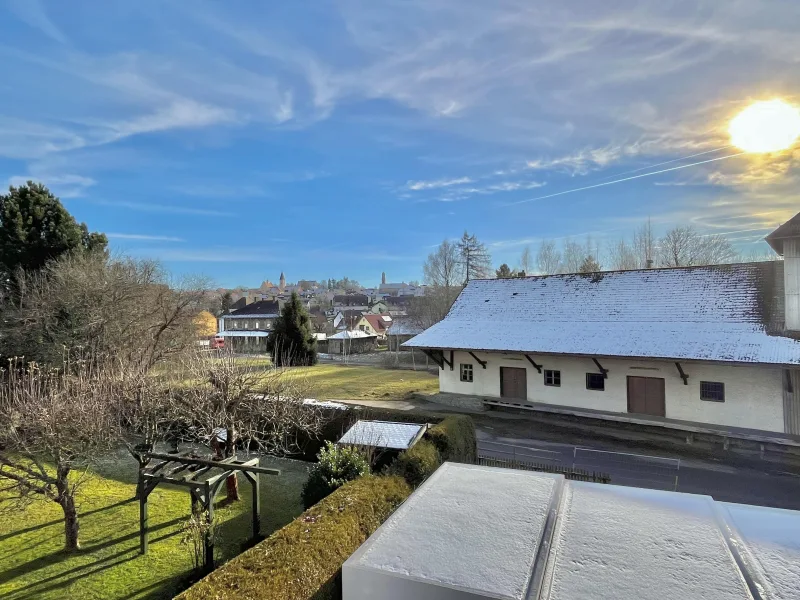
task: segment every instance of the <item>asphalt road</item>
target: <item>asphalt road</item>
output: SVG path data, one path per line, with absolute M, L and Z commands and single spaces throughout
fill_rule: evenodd
M 770 468 L 762 470 L 714 461 L 708 461 L 674 455 L 668 456 L 652 456 L 625 448 L 620 451 L 590 443 L 570 444 L 537 439 L 496 431 L 492 427 L 484 425 L 478 428 L 478 453 L 490 457 L 577 468 L 609 474 L 613 484 L 709 495 L 720 501 L 762 505 L 783 508 L 800 509 L 800 475 Z

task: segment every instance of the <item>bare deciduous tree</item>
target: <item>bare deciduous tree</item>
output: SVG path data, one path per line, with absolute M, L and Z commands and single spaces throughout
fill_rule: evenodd
M 520 259 L 520 271 L 524 272 L 527 276 L 528 275 L 532 274 L 534 269 L 533 258 L 531 254 L 530 246 L 526 246 L 522 252 Z
M 429 255 L 423 266 L 424 279 L 428 285 L 449 288 L 460 285 L 464 280 L 463 266 L 460 258 L 458 246 L 445 239 L 437 248 L 434 252 Z
M 564 243 L 562 257 L 561 272 L 568 273 L 576 273 L 580 271 L 580 267 L 587 255 L 587 248 L 571 239 L 567 239 Z
M 461 286 L 446 287 L 440 286 L 431 286 L 427 290 L 424 296 L 414 297 L 408 307 L 408 315 L 411 320 L 423 328 L 427 328 L 442 320 L 445 317 L 461 290 Z
M 42 364 L 59 365 L 64 348 L 82 347 L 81 352 L 100 361 L 110 358 L 123 361 L 145 373 L 159 361 L 192 345 L 196 339 L 197 333 L 193 320 L 203 299 L 204 281 L 171 282 L 158 262 L 127 259 L 109 260 L 104 254 L 84 254 L 63 256 L 38 272 L 19 275 L 19 295 L 3 309 L 4 335 L 0 338 L 5 356 L 23 356 Z
M 122 434 L 121 425 L 112 400 L 124 392 L 120 384 L 125 378 L 117 370 L 93 360 L 66 360 L 60 369 L 40 368 L 33 364 L 23 366 L 19 360 L 12 360 L 0 374 L 0 504 L 12 509 L 21 507 L 36 499 L 48 500 L 60 505 L 64 515 L 66 549 L 70 552 L 79 548 L 79 517 L 76 502 L 76 493 L 85 479 L 88 467 L 103 453 L 115 447 Z
M 718 264 L 735 260 L 738 255 L 729 240 L 723 236 L 715 234 L 709 235 L 701 235 L 692 226 L 678 226 L 669 231 L 659 240 L 660 264 L 666 267 L 674 267 Z
M 538 251 L 536 260 L 538 270 L 540 274 L 549 275 L 555 274 L 561 272 L 561 254 L 552 240 L 543 240 Z
M 618 241 L 610 244 L 608 251 L 608 258 L 612 269 L 617 270 L 631 270 L 640 268 L 640 265 L 635 248 L 628 244 L 626 240 L 623 238 Z
M 654 266 L 656 257 L 656 241 L 654 236 L 650 219 L 634 232 L 633 243 L 633 248 L 637 261 L 637 268 L 650 268 Z
M 237 446 L 256 448 L 267 453 L 282 455 L 300 450 L 299 441 L 302 436 L 314 436 L 320 432 L 324 423 L 322 411 L 316 404 L 304 402 L 309 395 L 308 386 L 303 377 L 290 369 L 277 368 L 265 369 L 249 361 L 238 360 L 230 351 L 214 357 L 198 352 L 182 357 L 180 368 L 173 369 L 178 378 L 172 387 L 170 413 L 186 425 L 183 437 L 193 441 L 210 441 L 220 446 L 224 457 L 236 456 Z M 238 488 L 235 475 L 228 479 L 228 499 L 238 499 Z

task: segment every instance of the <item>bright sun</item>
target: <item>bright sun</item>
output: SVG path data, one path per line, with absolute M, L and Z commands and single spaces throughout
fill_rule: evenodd
M 800 136 L 800 109 L 776 98 L 775 100 L 757 102 L 742 111 L 730 122 L 729 131 L 732 143 L 744 151 L 754 153 L 769 153 L 784 150 L 792 146 Z

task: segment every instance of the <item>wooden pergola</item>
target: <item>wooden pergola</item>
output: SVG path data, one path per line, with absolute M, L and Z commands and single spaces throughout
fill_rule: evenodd
M 188 488 L 190 494 L 192 512 L 199 505 L 206 511 L 209 524 L 214 518 L 214 499 L 219 490 L 228 477 L 241 471 L 250 484 L 252 493 L 252 517 L 253 539 L 260 537 L 260 474 L 281 475 L 280 470 L 258 466 L 259 461 L 257 457 L 246 460 L 239 460 L 235 457 L 213 460 L 196 457 L 190 453 L 167 453 L 148 452 L 143 455 L 143 461 L 140 467 L 138 484 L 140 507 L 140 554 L 146 554 L 148 550 L 148 496 L 161 483 Z M 214 567 L 214 543 L 213 536 L 209 530 L 205 538 L 205 569 L 210 572 Z

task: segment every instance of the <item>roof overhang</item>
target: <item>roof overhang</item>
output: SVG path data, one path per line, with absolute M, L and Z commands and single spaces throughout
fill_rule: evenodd
M 470 352 L 482 352 L 496 354 L 516 354 L 521 356 L 526 354 L 542 356 L 552 356 L 582 358 L 589 360 L 593 358 L 604 359 L 656 361 L 695 363 L 744 366 L 763 366 L 767 367 L 800 368 L 800 363 L 778 363 L 747 361 L 708 360 L 695 358 L 660 356 L 648 356 L 613 354 L 569 353 L 538 350 L 506 350 L 475 348 L 444 347 L 411 345 L 404 341 L 401 346 L 425 351 L 430 350 Z

